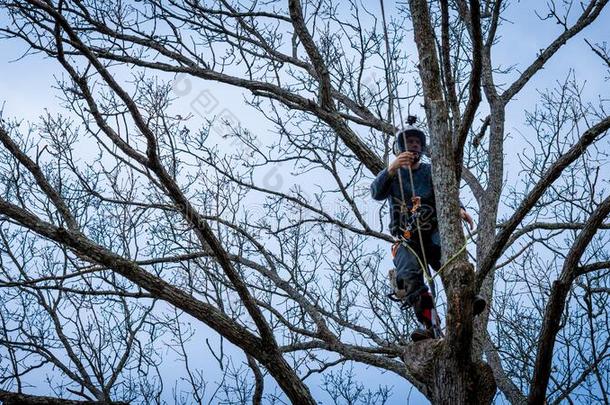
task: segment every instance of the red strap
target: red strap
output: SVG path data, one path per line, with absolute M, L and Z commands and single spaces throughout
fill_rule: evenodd
M 393 257 L 395 257 L 400 243 L 401 242 L 397 241 L 391 247 L 392 258 Z
M 426 309 L 424 309 L 422 313 L 422 316 L 431 323 L 432 321 L 432 310 L 428 308 Z

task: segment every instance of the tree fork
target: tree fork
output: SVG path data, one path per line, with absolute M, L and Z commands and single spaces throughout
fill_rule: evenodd
M 491 367 L 486 362 L 472 359 L 473 315 L 473 302 L 475 287 L 473 266 L 465 260 L 458 260 L 447 264 L 441 275 L 447 288 L 448 309 L 446 337 L 440 340 L 426 340 L 412 344 L 405 351 L 403 357 L 408 373 L 426 385 L 428 389 L 423 393 L 434 404 L 491 404 L 497 387 Z

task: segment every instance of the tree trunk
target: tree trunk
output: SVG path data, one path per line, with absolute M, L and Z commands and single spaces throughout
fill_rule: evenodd
M 433 403 L 442 404 L 490 404 L 493 398 L 496 390 L 496 383 L 490 366 L 477 360 L 473 361 L 472 351 L 473 333 L 473 299 L 475 294 L 474 271 L 473 266 L 465 260 L 457 260 L 452 263 L 448 263 L 446 268 L 441 275 L 446 286 L 447 304 L 448 304 L 446 333 L 440 353 L 434 360 L 430 398 Z
M 419 375 L 425 378 L 429 375 L 427 397 L 435 404 L 490 404 L 497 388 L 491 368 L 486 364 L 472 359 L 473 323 L 473 302 L 476 286 L 474 269 L 462 251 L 465 241 L 459 216 L 459 180 L 454 168 L 461 165 L 455 159 L 452 135 L 449 126 L 448 109 L 443 94 L 438 57 L 436 53 L 435 34 L 426 0 L 409 0 L 415 39 L 420 61 L 419 70 L 424 92 L 425 107 L 430 135 L 433 177 L 444 268 L 440 272 L 447 299 L 446 335 L 433 354 L 428 353 L 428 362 Z
M 454 404 L 458 405 L 467 404 L 491 404 L 496 391 L 496 386 L 491 367 L 484 362 L 464 364 L 453 357 L 442 353 L 440 357 L 437 357 L 434 367 L 434 377 L 431 384 L 430 401 L 434 404 L 440 404 L 447 405 Z

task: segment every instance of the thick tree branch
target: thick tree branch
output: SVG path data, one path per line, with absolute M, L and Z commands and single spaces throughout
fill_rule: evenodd
M 134 101 L 116 81 L 110 73 L 81 41 L 72 28 L 59 12 L 51 8 L 45 10 L 56 20 L 56 44 L 58 48 L 59 58 L 64 67 L 69 66 L 63 54 L 59 27 L 65 31 L 79 51 L 86 57 L 109 86 L 125 104 L 138 128 L 146 138 L 147 144 L 147 159 L 146 166 L 156 174 L 176 206 L 181 208 L 184 219 L 195 227 L 196 232 L 202 243 L 211 249 L 229 278 L 234 285 L 250 315 L 259 329 L 264 340 L 271 344 L 274 340 L 273 334 L 268 324 L 259 310 L 241 278 L 233 268 L 222 246 L 205 221 L 201 219 L 196 209 L 192 206 L 169 173 L 164 168 L 158 155 L 158 148 L 156 136 L 149 127 L 145 119 Z
M 484 345 L 484 350 L 487 361 L 493 371 L 498 387 L 505 395 L 512 405 L 522 405 L 526 403 L 526 398 L 522 391 L 520 390 L 506 373 L 502 365 L 502 361 L 494 344 L 491 339 L 491 335 L 485 330 L 483 339 L 485 340 Z
M 490 122 L 491 117 L 488 115 L 483 121 L 482 125 L 479 131 L 474 137 L 472 140 L 472 145 L 476 148 L 478 148 L 486 133 L 488 128 L 489 128 Z
M 303 17 L 303 11 L 299 0 L 288 0 L 290 15 L 295 32 L 298 36 L 304 47 L 315 70 L 319 85 L 319 95 L 320 105 L 324 108 L 330 110 L 334 110 L 331 94 L 331 85 L 329 72 L 319 51 L 317 46 L 308 30 Z
M 0 140 L 7 150 L 31 173 L 41 190 L 46 194 L 58 211 L 70 230 L 78 230 L 78 224 L 63 199 L 54 187 L 48 182 L 39 166 L 26 155 L 10 137 L 4 127 L 0 123 Z
M 608 0 L 591 0 L 582 13 L 574 25 L 567 29 L 542 51 L 534 61 L 520 76 L 500 97 L 502 100 L 503 104 L 507 104 L 529 81 L 537 72 L 541 70 L 549 59 L 571 38 L 580 32 L 594 21 L 608 2 Z
M 0 401 L 5 405 L 23 405 L 27 404 L 34 405 L 127 405 L 127 402 L 117 401 L 113 401 L 109 402 L 105 401 L 87 401 L 71 400 L 53 397 L 31 395 L 23 393 L 12 392 L 3 390 L 0 390 Z
M 470 32 L 473 45 L 472 50 L 472 65 L 469 83 L 469 98 L 462 117 L 455 137 L 456 141 L 454 147 L 455 170 L 459 179 L 461 174 L 463 157 L 466 140 L 481 99 L 482 54 L 483 50 L 480 15 L 480 5 L 478 0 L 470 0 Z
M 502 253 L 506 244 L 517 227 L 544 193 L 551 185 L 555 180 L 559 178 L 563 170 L 583 154 L 589 146 L 597 140 L 610 128 L 610 117 L 607 117 L 584 132 L 578 141 L 566 152 L 557 159 L 545 172 L 537 183 L 523 200 L 519 206 L 497 235 L 487 254 L 480 264 L 477 276 L 477 281 L 479 288 L 487 274 L 489 273 L 497 260 Z
M 579 276 L 578 267 L 579 261 L 603 222 L 610 213 L 610 197 L 607 197 L 603 202 L 599 204 L 574 242 L 565 259 L 559 278 L 553 283 L 548 301 L 546 305 L 540 334 L 538 339 L 536 359 L 528 397 L 528 404 L 540 404 L 544 401 L 551 372 L 551 367 L 556 338 L 561 326 L 562 314 L 566 305 L 566 299 L 574 281 Z
M 463 166 L 461 176 L 468 186 L 473 194 L 479 206 L 481 205 L 484 195 L 485 191 L 481 185 L 479 179 L 474 175 L 471 170 Z
M 252 396 L 252 405 L 261 405 L 264 391 L 264 377 L 254 358 L 248 355 L 247 358 L 248 365 L 252 371 L 254 375 L 255 390 Z
M 610 269 L 610 261 L 601 261 L 603 262 L 598 262 L 589 264 L 579 267 L 578 272 L 578 276 L 583 275 L 594 271 L 606 269 Z M 598 290 L 592 289 L 590 290 L 596 292 Z
M 507 242 L 505 250 L 509 247 L 519 238 L 524 235 L 537 230 L 576 230 L 581 229 L 587 224 L 580 222 L 567 223 L 557 222 L 553 223 L 549 222 L 535 222 L 527 225 L 515 231 Z M 607 224 L 601 224 L 599 229 L 610 229 L 610 224 L 606 223 Z M 499 228 L 504 228 L 505 223 L 499 225 Z
M 449 38 L 449 31 L 450 27 L 449 16 L 449 7 L 448 0 L 440 0 L 441 16 L 441 56 L 443 76 L 447 97 L 447 102 L 451 110 L 454 129 L 458 128 L 460 124 L 461 114 L 456 89 L 455 80 L 453 76 L 450 51 L 451 46 Z

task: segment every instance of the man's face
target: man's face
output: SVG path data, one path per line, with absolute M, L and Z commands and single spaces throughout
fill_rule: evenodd
M 416 152 L 421 153 L 422 149 L 422 147 L 420 139 L 416 136 L 410 136 L 406 138 L 406 146 L 408 151 Z

